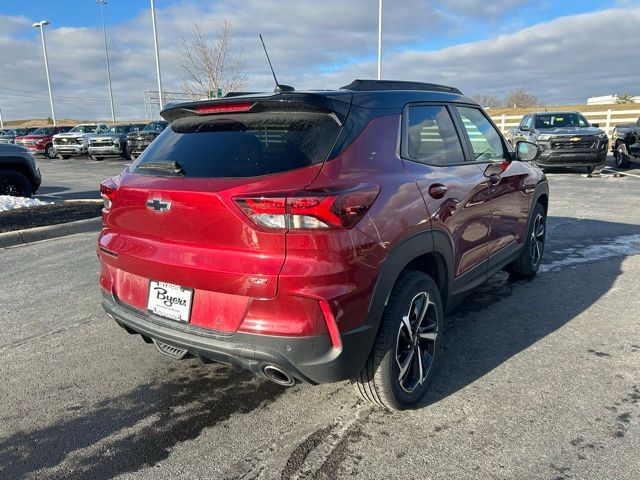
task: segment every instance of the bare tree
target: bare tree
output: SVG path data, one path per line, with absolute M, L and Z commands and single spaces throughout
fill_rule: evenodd
M 500 100 L 496 97 L 492 95 L 487 95 L 479 94 L 471 97 L 477 102 L 484 108 L 497 108 L 501 106 Z
M 633 96 L 627 93 L 618 96 L 615 101 L 616 104 L 628 104 L 635 103 L 635 100 Z
M 215 38 L 204 32 L 199 24 L 194 22 L 190 30 L 180 35 L 177 42 L 177 52 L 179 56 L 181 69 L 179 80 L 182 91 L 196 98 L 208 97 L 210 91 L 217 92 L 221 89 L 223 95 L 231 91 L 241 90 L 247 83 L 247 77 L 244 71 L 242 52 L 232 52 L 232 46 L 231 25 L 225 18 L 221 29 Z
M 525 108 L 534 106 L 539 104 L 539 100 L 534 96 L 528 93 L 526 89 L 522 87 L 517 87 L 510 92 L 507 96 L 504 103 L 506 107 L 511 108 Z

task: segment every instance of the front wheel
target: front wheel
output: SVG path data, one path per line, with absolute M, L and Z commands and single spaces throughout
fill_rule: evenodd
M 0 171 L 0 195 L 7 195 L 19 197 L 31 197 L 33 190 L 32 186 L 28 178 L 20 172 L 13 170 L 6 170 L 4 171 Z
M 384 311 L 380 327 L 370 356 L 361 372 L 352 382 L 363 399 L 391 410 L 400 410 L 412 407 L 424 397 L 439 360 L 441 347 L 443 326 L 443 309 L 439 289 L 430 276 L 420 272 L 408 271 L 401 274 L 393 289 L 388 303 Z
M 47 145 L 45 149 L 45 157 L 49 159 L 52 159 L 56 157 L 56 153 L 54 148 L 53 145 L 49 144 L 51 145 Z
M 517 260 L 506 266 L 506 270 L 515 277 L 524 278 L 529 278 L 535 276 L 540 266 L 544 250 L 546 235 L 546 214 L 544 208 L 540 203 L 536 203 L 531 220 L 526 239 L 520 255 Z
M 621 141 L 616 147 L 615 151 L 613 153 L 616 168 L 624 169 L 629 168 L 630 164 L 627 151 L 626 144 Z

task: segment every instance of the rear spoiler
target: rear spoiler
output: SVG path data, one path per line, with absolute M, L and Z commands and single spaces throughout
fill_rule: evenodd
M 169 105 L 159 113 L 168 123 L 186 117 L 237 112 L 248 112 L 252 113 L 267 111 L 315 111 L 335 114 L 339 121 L 343 123 L 351 107 L 352 94 L 339 93 L 334 95 L 326 93 L 317 94 L 311 93 L 284 92 L 276 94 L 251 94 L 247 95 L 227 96 L 219 99 L 203 100 Z

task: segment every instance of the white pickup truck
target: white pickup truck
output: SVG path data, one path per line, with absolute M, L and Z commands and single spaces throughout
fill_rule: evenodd
M 53 142 L 55 153 L 65 159 L 75 155 L 87 154 L 89 143 L 89 138 L 101 134 L 105 133 L 108 129 L 107 125 L 103 124 L 80 124 L 65 133 L 58 134 L 53 137 Z

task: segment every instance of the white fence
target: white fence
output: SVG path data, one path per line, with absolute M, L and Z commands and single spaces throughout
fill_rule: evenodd
M 616 125 L 627 123 L 635 123 L 640 115 L 640 110 L 615 110 L 609 109 L 605 111 L 581 112 L 590 123 L 597 123 L 609 136 Z M 504 133 L 510 129 L 519 125 L 523 115 L 498 115 L 490 117 Z

